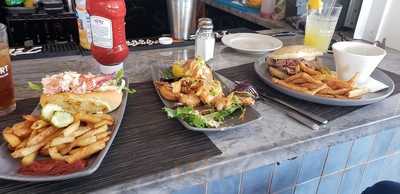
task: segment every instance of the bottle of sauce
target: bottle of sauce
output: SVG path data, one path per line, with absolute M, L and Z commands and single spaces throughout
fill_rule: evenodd
M 88 13 L 86 9 L 86 0 L 75 0 L 76 8 L 76 12 L 78 19 L 77 19 L 79 35 L 80 45 L 85 49 L 90 50 L 90 48 L 92 40 L 90 28 L 90 18 Z
M 100 64 L 100 70 L 102 73 L 109 74 L 116 72 L 123 68 L 123 61 L 127 56 L 129 51 L 126 43 L 125 28 L 125 21 L 126 9 L 124 0 L 87 0 L 87 10 L 90 16 L 92 39 L 91 52 L 93 56 Z

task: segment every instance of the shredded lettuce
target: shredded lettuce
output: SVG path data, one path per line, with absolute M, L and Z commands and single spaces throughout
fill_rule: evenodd
M 208 122 L 207 121 L 199 112 L 194 110 L 193 108 L 185 106 L 186 107 L 179 107 L 175 109 L 166 108 L 166 107 L 163 109 L 167 114 L 169 118 L 173 118 L 182 119 L 190 125 L 196 127 L 201 128 L 205 128 L 209 126 Z
M 29 81 L 28 84 L 29 87 L 33 90 L 38 91 L 42 91 L 43 87 L 44 86 L 40 83 L 34 83 Z
M 210 117 L 214 120 L 219 122 L 223 122 L 225 118 L 226 118 L 231 115 L 238 110 L 243 110 L 243 107 L 241 105 L 237 105 L 235 104 L 223 110 L 211 113 L 207 115 L 204 116 L 209 117 Z
M 175 109 L 167 108 L 163 108 L 169 118 L 175 118 L 182 119 L 190 125 L 194 127 L 201 128 L 213 127 L 217 127 L 228 117 L 238 110 L 243 110 L 243 106 L 235 104 L 221 111 L 218 111 L 214 112 L 204 115 L 202 115 L 191 107 L 186 106 L 182 107 L 179 107 Z

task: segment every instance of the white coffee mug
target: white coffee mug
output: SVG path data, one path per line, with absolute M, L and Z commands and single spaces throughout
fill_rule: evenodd
M 345 42 L 337 42 L 332 45 L 336 67 L 336 71 L 338 78 L 343 80 L 347 80 L 351 79 L 354 75 L 358 73 L 358 77 L 357 82 L 359 84 L 365 83 L 369 78 L 372 73 L 387 53 L 384 49 L 370 44 L 360 42 L 350 41 Z

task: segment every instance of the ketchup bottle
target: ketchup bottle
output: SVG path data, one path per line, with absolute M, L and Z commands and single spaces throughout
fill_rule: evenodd
M 123 68 L 123 61 L 127 56 L 129 51 L 126 43 L 125 26 L 125 21 L 126 9 L 124 0 L 87 0 L 87 10 L 90 16 L 92 39 L 91 52 L 93 56 L 100 64 L 100 70 L 104 73 L 108 74 L 113 73 Z

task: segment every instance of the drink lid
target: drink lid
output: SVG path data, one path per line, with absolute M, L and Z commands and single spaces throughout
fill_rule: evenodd
M 99 64 L 101 73 L 106 74 L 113 74 L 117 72 L 122 69 L 123 69 L 123 62 L 115 65 L 105 65 Z

